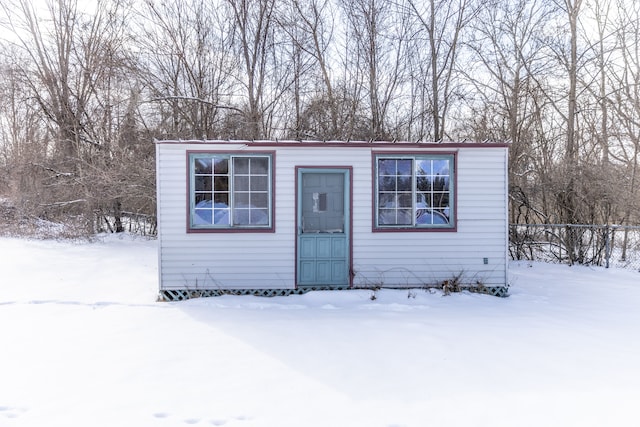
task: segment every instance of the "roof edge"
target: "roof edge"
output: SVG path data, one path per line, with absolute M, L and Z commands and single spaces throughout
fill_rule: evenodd
M 335 140 L 328 140 L 324 141 L 316 140 L 215 140 L 184 140 L 180 139 L 174 140 L 160 140 L 154 139 L 154 144 L 184 144 L 207 145 L 237 145 L 239 144 L 254 147 L 276 147 L 280 146 L 287 147 L 378 147 L 407 147 L 411 148 L 422 147 L 445 147 L 449 148 L 470 147 L 509 147 L 512 142 L 503 142 L 486 140 L 481 142 L 464 140 L 460 142 L 450 141 L 381 141 L 349 140 L 345 141 Z

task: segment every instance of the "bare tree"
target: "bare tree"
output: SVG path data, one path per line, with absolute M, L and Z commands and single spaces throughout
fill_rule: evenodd
M 90 13 L 81 13 L 75 0 L 59 0 L 48 5 L 49 22 L 42 20 L 30 2 L 20 1 L 11 8 L 7 3 L 4 10 L 8 18 L 7 25 L 16 34 L 15 49 L 14 76 L 35 103 L 47 133 L 39 135 L 40 155 L 25 165 L 34 179 L 31 187 L 21 195 L 28 203 L 30 212 L 41 216 L 78 215 L 91 231 L 95 211 L 107 209 L 117 217 L 120 209 L 118 198 L 126 190 L 121 186 L 108 186 L 109 191 L 104 191 L 103 182 L 114 183 L 114 180 L 96 182 L 95 177 L 100 174 L 106 174 L 113 161 L 112 141 L 116 139 L 123 102 L 122 94 L 130 79 L 126 78 L 128 62 L 124 45 L 126 22 L 124 5 L 118 1 L 98 2 Z M 42 26 L 43 21 L 50 24 L 46 27 Z
M 295 114 L 292 136 L 296 138 L 337 139 L 342 133 L 339 125 L 341 104 L 337 95 L 332 70 L 332 63 L 335 59 L 331 57 L 331 52 L 335 22 L 331 3 L 327 0 L 292 0 L 286 3 L 288 10 L 280 16 L 280 27 L 289 35 L 295 72 L 293 78 Z M 323 117 L 318 124 L 311 125 L 311 117 Z M 322 105 L 316 110 L 316 105 Z
M 612 0 L 596 0 L 592 7 L 594 11 L 597 28 L 597 39 L 594 45 L 594 49 L 596 56 L 598 87 L 597 99 L 599 108 L 601 112 L 600 132 L 597 139 L 602 153 L 601 156 L 603 164 L 608 165 L 609 161 L 609 112 L 607 94 L 609 91 L 609 84 L 607 76 L 609 72 L 608 65 L 616 48 L 610 44 L 615 42 L 615 32 L 612 28 L 611 15 L 611 11 L 613 4 Z
M 388 139 L 391 135 L 389 131 L 390 108 L 399 98 L 399 89 L 407 76 L 407 65 L 405 59 L 408 53 L 407 15 L 403 9 L 395 7 L 393 3 L 377 0 L 356 0 L 343 3 L 349 30 L 347 38 L 353 41 L 355 48 L 352 52 L 358 57 L 354 65 L 363 72 L 353 81 L 362 83 L 361 89 L 366 95 L 366 102 L 370 124 L 369 139 Z
M 553 10 L 543 3 L 534 3 L 524 0 L 509 2 L 496 2 L 480 10 L 476 19 L 468 25 L 473 35 L 466 43 L 470 61 L 460 65 L 461 71 L 471 86 L 467 93 L 476 93 L 466 103 L 469 112 L 470 131 L 463 137 L 478 140 L 507 140 L 512 142 L 509 152 L 511 197 L 511 221 L 544 221 L 546 217 L 546 199 L 544 193 L 549 181 L 553 163 L 553 155 L 550 151 L 555 136 L 547 133 L 548 126 L 543 118 L 548 114 L 548 100 L 541 96 L 546 87 L 540 87 L 541 82 L 533 77 L 548 74 L 551 64 L 545 56 L 544 33 L 553 15 Z
M 237 76 L 244 89 L 244 99 L 246 103 L 243 109 L 245 113 L 245 127 L 244 136 L 251 139 L 258 139 L 266 136 L 268 132 L 264 125 L 265 107 L 265 94 L 269 69 L 270 54 L 273 48 L 275 0 L 260 0 L 256 1 L 244 0 L 226 0 L 230 10 L 230 19 L 234 24 L 234 42 L 238 53 L 242 60 L 242 74 Z
M 418 59 L 418 68 L 412 75 L 415 82 L 422 90 L 417 91 L 423 104 L 423 111 L 419 112 L 419 116 L 429 115 L 431 119 L 432 138 L 437 141 L 445 138 L 447 119 L 454 95 L 453 90 L 456 80 L 456 70 L 458 58 L 463 39 L 463 32 L 465 28 L 475 17 L 478 12 L 479 7 L 474 0 L 428 0 L 426 4 L 412 0 L 408 0 L 408 7 L 417 21 L 418 33 L 412 39 L 417 41 L 411 55 Z M 428 68 L 424 69 L 422 64 L 428 64 Z M 420 139 L 427 135 L 419 134 Z M 423 49 L 425 43 L 428 49 Z M 426 127 L 421 125 L 421 130 Z
M 226 116 L 242 113 L 233 103 L 231 94 L 235 89 L 232 79 L 234 69 L 239 65 L 232 52 L 232 24 L 216 5 L 204 0 L 170 3 L 146 0 L 140 13 L 139 31 L 143 36 L 137 39 L 140 51 L 141 70 L 147 70 L 142 74 L 148 93 L 143 101 L 152 103 L 154 116 L 161 129 L 156 129 L 166 138 L 210 138 L 223 136 Z
M 46 156 L 46 145 L 42 142 L 47 139 L 47 131 L 45 123 L 42 118 L 39 106 L 24 83 L 19 69 L 20 63 L 24 59 L 19 52 L 7 45 L 0 56 L 1 63 L 0 67 L 3 77 L 0 81 L 0 197 L 8 197 L 14 204 L 19 216 L 28 212 L 28 199 L 39 198 L 39 194 L 33 194 L 32 189 L 36 187 L 35 176 L 30 165 L 35 164 L 44 164 Z M 6 219 L 4 226 L 8 226 Z
M 617 5 L 618 14 L 617 25 L 617 41 L 616 52 L 618 53 L 612 66 L 608 68 L 607 77 L 611 79 L 611 92 L 606 100 L 612 111 L 612 120 L 616 123 L 614 127 L 617 131 L 613 135 L 609 134 L 609 139 L 616 141 L 616 145 L 610 147 L 610 155 L 613 160 L 624 165 L 624 180 L 617 186 L 625 191 L 619 198 L 624 201 L 623 212 L 619 221 L 637 223 L 640 219 L 637 214 L 640 204 L 638 188 L 638 171 L 640 151 L 640 5 L 634 2 L 631 6 L 627 2 L 619 1 Z

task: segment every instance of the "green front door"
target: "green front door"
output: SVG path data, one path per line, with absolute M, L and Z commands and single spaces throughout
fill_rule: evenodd
M 349 284 L 349 252 L 349 173 L 349 169 L 299 169 L 298 174 L 297 281 L 299 286 L 344 286 Z

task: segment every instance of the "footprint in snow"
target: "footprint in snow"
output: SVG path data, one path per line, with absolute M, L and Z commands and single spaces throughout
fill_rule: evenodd
M 207 422 L 213 426 L 224 426 L 229 421 L 225 419 L 212 419 Z M 194 425 L 199 423 L 203 420 L 196 418 L 188 418 L 183 420 L 183 423 L 190 425 Z M 159 419 L 163 419 L 171 417 L 170 413 L 162 412 L 153 413 L 153 417 Z M 241 416 L 234 418 L 239 421 L 249 420 L 249 417 Z M 0 407 L 0 411 L 3 409 Z
M 26 411 L 25 409 L 6 406 L 0 406 L 0 416 L 11 419 L 19 417 L 22 413 Z

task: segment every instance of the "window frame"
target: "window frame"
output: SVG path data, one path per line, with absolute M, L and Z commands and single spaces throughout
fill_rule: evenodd
M 251 233 L 270 232 L 275 232 L 275 151 L 222 151 L 200 150 L 188 150 L 186 154 L 187 172 L 187 197 L 186 220 L 188 233 L 228 233 L 247 232 Z M 267 213 L 268 217 L 267 224 L 249 224 L 233 225 L 234 210 L 239 208 L 234 207 L 235 189 L 234 177 L 244 174 L 236 174 L 233 167 L 234 159 L 241 158 L 267 158 Z M 202 158 L 218 159 L 228 159 L 228 206 L 230 219 L 229 224 L 195 224 L 196 176 L 195 161 Z M 212 187 L 212 197 L 215 193 Z M 215 176 L 214 171 L 211 178 Z
M 372 152 L 372 231 L 377 232 L 457 232 L 457 226 L 457 151 L 441 152 L 420 152 L 413 151 L 409 152 Z M 417 183 L 415 162 L 419 160 L 449 160 L 449 187 L 448 191 L 449 199 L 449 224 L 417 224 L 415 214 L 417 207 Z M 379 168 L 379 160 L 411 160 L 411 198 L 412 224 L 380 224 L 380 203 Z

